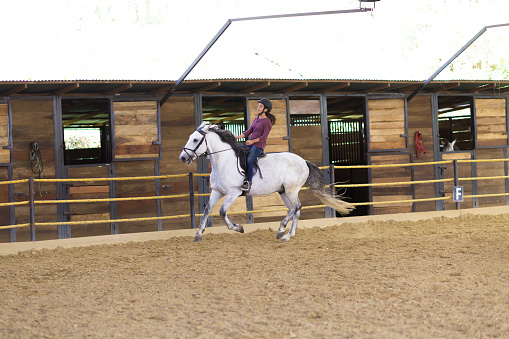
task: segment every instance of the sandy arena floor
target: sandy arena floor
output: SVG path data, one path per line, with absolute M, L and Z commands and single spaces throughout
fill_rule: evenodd
M 509 214 L 495 215 L 466 215 L 451 219 L 443 217 L 419 221 L 373 221 L 318 228 L 298 229 L 296 238 L 286 244 L 275 239 L 275 226 L 243 234 L 214 234 L 206 232 L 202 243 L 193 243 L 191 237 L 173 237 L 165 240 L 26 251 L 19 254 L 0 256 L 0 338 L 345 338 L 508 338 L 509 331 Z

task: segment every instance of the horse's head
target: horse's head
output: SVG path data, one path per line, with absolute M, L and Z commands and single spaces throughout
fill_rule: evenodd
M 456 151 L 460 149 L 455 145 L 455 144 L 457 140 L 456 139 L 452 142 L 450 142 L 447 140 L 446 139 L 443 147 L 443 151 L 446 152 Z
M 206 137 L 210 127 L 206 122 L 203 122 L 190 136 L 179 157 L 180 161 L 187 163 L 188 165 L 192 163 L 196 158 L 206 153 L 207 150 Z

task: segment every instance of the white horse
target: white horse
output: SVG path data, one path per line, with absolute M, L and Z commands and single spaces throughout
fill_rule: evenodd
M 278 192 L 289 210 L 288 214 L 281 222 L 277 234 L 277 238 L 286 241 L 295 236 L 297 225 L 300 215 L 301 204 L 298 197 L 301 187 L 305 186 L 310 188 L 323 203 L 344 215 L 349 213 L 354 207 L 350 204 L 335 198 L 327 189 L 324 183 L 324 176 L 317 166 L 292 153 L 283 152 L 270 154 L 258 159 L 259 167 L 253 178 L 251 190 L 247 195 L 256 196 Z M 227 210 L 242 193 L 241 186 L 244 180 L 244 175 L 240 173 L 239 162 L 239 156 L 246 152 L 246 148 L 238 145 L 234 135 L 229 130 L 221 130 L 204 122 L 190 136 L 180 156 L 180 161 L 190 164 L 198 157 L 207 153 L 211 161 L 212 169 L 210 176 L 210 182 L 212 190 L 209 201 L 205 208 L 203 217 L 194 239 L 195 242 L 201 241 L 207 219 L 212 209 L 222 197 L 226 195 L 224 202 L 220 209 L 220 215 L 224 220 L 228 229 L 243 233 L 244 229 L 241 225 L 232 223 L 227 216 Z M 285 235 L 285 226 L 293 218 L 290 231 Z
M 446 138 L 445 141 L 443 144 L 443 152 L 447 152 L 458 151 L 460 150 L 458 146 L 457 146 L 454 144 L 458 141 L 456 139 L 451 142 L 449 142 Z

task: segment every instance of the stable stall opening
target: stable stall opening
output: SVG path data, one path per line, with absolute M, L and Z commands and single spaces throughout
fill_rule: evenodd
M 62 99 L 62 121 L 64 144 L 64 161 L 65 165 L 95 164 L 111 162 L 111 156 L 112 152 L 111 148 L 110 125 L 110 103 L 109 99 Z
M 465 96 L 438 96 L 438 122 L 439 126 L 440 152 L 448 151 L 471 150 L 474 148 L 472 133 L 473 129 L 472 108 L 472 98 Z
M 246 110 L 245 105 L 245 99 L 242 97 L 202 97 L 202 103 L 203 121 L 206 121 L 212 124 L 218 125 L 218 128 L 230 130 L 234 135 L 238 135 L 246 130 L 245 115 Z
M 365 114 L 366 110 L 364 97 L 331 97 L 327 99 L 329 149 L 330 162 L 336 166 L 344 166 L 367 165 L 366 153 Z M 347 168 L 343 169 L 335 169 L 335 183 L 356 184 L 364 184 L 368 182 L 368 169 L 359 168 Z M 353 187 L 355 188 L 338 189 L 336 193 L 342 195 L 345 200 L 352 203 L 369 201 L 369 189 L 366 187 Z M 369 208 L 366 206 L 358 206 L 351 214 L 352 216 L 365 215 L 369 215 Z

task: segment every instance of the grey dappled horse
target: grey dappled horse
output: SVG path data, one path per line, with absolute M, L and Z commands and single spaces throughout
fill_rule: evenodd
M 296 229 L 300 214 L 301 204 L 298 197 L 299 191 L 303 186 L 309 187 L 316 196 L 325 204 L 343 214 L 347 214 L 354 208 L 351 204 L 335 198 L 325 187 L 323 174 L 317 166 L 292 153 L 284 152 L 268 154 L 264 157 L 258 159 L 258 169 L 254 175 L 251 189 L 247 196 L 258 196 L 278 192 L 289 210 L 288 214 L 281 222 L 277 234 L 277 238 L 286 241 L 295 236 Z M 244 229 L 241 225 L 232 223 L 227 216 L 227 210 L 242 193 L 241 186 L 244 180 L 244 175 L 240 173 L 238 158 L 247 149 L 238 145 L 234 135 L 229 130 L 221 130 L 204 122 L 190 136 L 180 156 L 180 161 L 190 164 L 198 157 L 207 153 L 211 161 L 212 169 L 210 176 L 210 182 L 212 190 L 210 199 L 204 210 L 204 215 L 194 239 L 195 242 L 201 241 L 207 219 L 212 209 L 222 197 L 226 196 L 223 204 L 220 209 L 220 214 L 229 229 L 243 233 Z M 285 227 L 292 218 L 292 225 L 290 231 L 285 235 Z
M 443 152 L 459 151 L 460 150 L 458 146 L 457 146 L 454 144 L 458 141 L 456 139 L 451 142 L 449 142 L 446 138 L 445 141 L 443 145 Z

